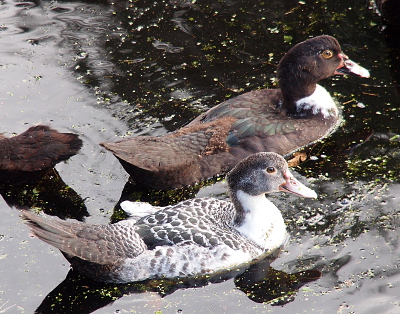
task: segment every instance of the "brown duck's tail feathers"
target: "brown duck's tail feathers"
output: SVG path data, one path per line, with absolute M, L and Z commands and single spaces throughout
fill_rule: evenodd
M 161 169 L 172 169 L 184 167 L 193 162 L 198 163 L 199 158 L 206 156 L 228 151 L 229 148 L 226 142 L 226 137 L 235 118 L 226 118 L 221 120 L 202 124 L 190 126 L 184 128 L 166 135 L 157 137 L 153 136 L 141 136 L 125 139 L 112 143 L 100 143 L 100 145 L 110 151 L 117 157 L 139 168 L 150 171 L 158 171 Z

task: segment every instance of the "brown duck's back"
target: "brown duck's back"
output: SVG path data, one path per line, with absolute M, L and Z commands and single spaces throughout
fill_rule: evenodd
M 267 151 L 285 155 L 320 139 L 325 136 L 333 130 L 337 121 L 337 116 L 326 119 L 321 115 L 311 119 L 307 117 L 295 119 L 287 116 L 277 108 L 279 104 L 280 89 L 253 91 L 239 96 L 225 102 L 211 109 L 198 117 L 186 126 L 174 132 L 159 137 L 141 136 L 125 139 L 112 143 L 99 144 L 112 152 L 120 161 L 125 170 L 129 173 L 136 182 L 157 189 L 171 189 L 193 184 L 219 174 L 224 174 L 244 158 L 256 152 Z
M 78 135 L 70 133 L 60 133 L 53 129 L 47 126 L 39 125 L 30 128 L 24 132 L 17 136 L 9 138 L 2 137 L 0 140 L 0 184 L 8 183 L 15 183 L 19 181 L 24 181 L 25 176 L 27 180 L 31 176 L 47 170 L 53 167 L 60 162 L 68 159 L 79 151 L 82 145 L 82 141 L 78 137 Z

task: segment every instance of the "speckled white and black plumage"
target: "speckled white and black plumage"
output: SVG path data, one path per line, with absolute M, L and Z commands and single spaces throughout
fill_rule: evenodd
M 316 197 L 315 192 L 306 187 L 293 178 L 284 159 L 275 153 L 259 153 L 249 157 L 237 165 L 227 176 L 232 202 L 210 198 L 189 200 L 165 207 L 153 207 L 143 203 L 123 202 L 122 207 L 131 213 L 133 218 L 110 225 L 91 225 L 52 220 L 27 212 L 22 214 L 35 236 L 63 251 L 74 268 L 84 274 L 97 280 L 116 282 L 130 282 L 153 278 L 207 275 L 233 268 L 252 261 L 279 248 L 284 242 L 287 236 L 284 222 L 279 210 L 264 197 L 265 193 L 281 190 L 290 192 L 306 197 Z

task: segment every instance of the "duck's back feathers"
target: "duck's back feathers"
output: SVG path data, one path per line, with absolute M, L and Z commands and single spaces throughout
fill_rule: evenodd
M 113 143 L 101 143 L 101 145 L 112 152 L 120 161 L 122 165 L 128 173 L 134 173 L 135 181 L 142 184 L 151 186 L 156 189 L 174 188 L 180 186 L 189 185 L 195 182 L 201 177 L 212 177 L 221 170 L 221 165 L 210 160 L 209 156 L 224 156 L 228 158 L 229 147 L 225 140 L 229 133 L 231 124 L 236 119 L 227 117 L 219 121 L 214 121 L 200 125 L 194 125 L 169 134 L 163 137 L 139 137 L 126 139 Z M 226 166 L 226 170 L 231 169 Z
M 117 157 L 131 163 L 139 165 L 145 170 L 153 171 L 160 169 L 168 168 L 176 164 L 188 164 L 199 161 L 197 157 L 227 151 L 228 147 L 225 141 L 232 123 L 235 119 L 229 117 L 217 122 L 212 122 L 202 125 L 195 125 L 170 133 L 163 137 L 143 136 L 133 138 L 124 139 L 114 143 L 100 143 L 100 145 L 113 152 Z
M 76 134 L 68 133 L 60 133 L 55 130 L 43 125 L 39 125 L 30 128 L 24 132 L 17 136 L 9 138 L 4 138 L 0 140 L 0 169 L 12 171 L 16 170 L 27 171 L 36 171 L 45 168 L 52 167 L 57 163 L 61 161 L 66 160 L 77 153 L 82 146 L 82 142 Z
M 40 177 L 40 173 L 53 167 L 58 163 L 68 159 L 79 151 L 82 145 L 82 141 L 78 137 L 78 135 L 70 133 L 60 133 L 50 127 L 43 125 L 39 125 L 30 128 L 24 132 L 17 136 L 9 138 L 2 137 L 0 140 L 0 184 L 11 183 L 22 183 L 27 180 L 37 177 L 36 172 Z
M 235 250 L 239 250 L 247 251 L 246 247 L 252 247 L 232 228 L 232 224 L 235 213 L 235 208 L 231 202 L 214 199 L 192 199 L 180 203 L 176 205 L 169 206 L 151 215 L 144 217 L 137 222 L 135 226 L 136 231 L 139 233 L 150 250 L 159 245 L 189 245 L 195 247 L 201 246 L 211 248 L 221 245 L 226 245 Z

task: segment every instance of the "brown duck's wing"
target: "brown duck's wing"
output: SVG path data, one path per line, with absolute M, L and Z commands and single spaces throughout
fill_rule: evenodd
M 77 153 L 82 146 L 82 142 L 76 134 L 68 133 L 60 133 L 47 126 L 39 125 L 30 128 L 19 135 L 11 138 L 6 138 L 0 139 L 0 169 L 11 171 L 36 171 L 55 166 L 59 162 L 66 160 Z
M 237 146 L 254 152 L 259 151 L 271 151 L 283 155 L 290 153 L 303 147 L 311 144 L 327 136 L 334 130 L 338 123 L 338 120 L 336 116 L 325 118 L 320 115 L 315 116 L 313 119 L 304 118 L 298 119 L 276 117 L 272 123 L 265 124 L 264 117 L 260 116 L 236 121 L 232 131 L 227 138 L 228 144 L 233 148 Z M 257 148 L 251 149 L 249 148 L 257 144 Z M 239 124 L 236 128 L 235 124 Z
M 231 117 L 227 117 L 212 122 L 186 127 L 174 132 L 161 137 L 143 137 L 141 136 L 122 140 L 112 143 L 99 143 L 119 158 L 129 163 L 146 170 L 153 171 L 161 169 L 179 168 L 197 161 L 202 156 L 224 152 L 228 150 L 228 146 L 226 140 L 232 124 L 236 119 Z
M 41 217 L 30 211 L 23 211 L 22 217 L 28 225 L 35 236 L 65 253 L 70 257 L 76 257 L 91 262 L 103 265 L 113 265 L 127 258 L 132 258 L 137 256 L 143 252 L 147 247 L 137 233 L 126 224 L 100 225 L 90 225 L 77 222 L 69 222 Z
M 248 92 L 223 102 L 194 119 L 188 126 L 212 121 L 229 116 L 238 119 L 242 119 L 256 117 L 261 114 L 270 120 L 279 116 L 286 117 L 277 107 L 282 97 L 281 93 L 279 89 L 264 89 L 260 90 Z
M 190 125 L 205 123 L 218 120 L 225 117 L 232 117 L 236 119 L 232 125 L 229 134 L 226 139 L 228 146 L 235 146 L 239 145 L 241 141 L 254 137 L 259 137 L 263 138 L 278 135 L 284 135 L 289 134 L 298 130 L 298 123 L 293 119 L 289 118 L 283 113 L 277 107 L 281 98 L 280 90 L 275 90 L 263 89 L 265 90 L 254 91 L 243 94 L 230 100 L 224 102 L 195 119 Z
M 265 90 L 252 91 L 226 101 L 206 112 L 191 122 L 189 126 L 204 123 L 208 123 L 229 116 L 233 117 L 236 119 L 232 125 L 226 140 L 232 153 L 237 154 L 237 150 L 246 150 L 250 153 L 261 151 L 272 151 L 284 155 L 318 140 L 330 133 L 336 125 L 337 115 L 333 114 L 332 117 L 326 118 L 321 115 L 313 115 L 312 119 L 308 117 L 298 117 L 294 118 L 286 115 L 283 111 L 278 108 L 282 97 L 279 89 L 263 89 Z

